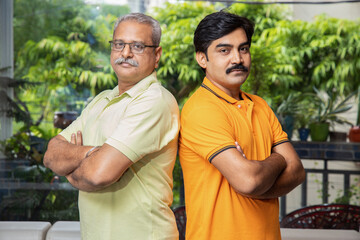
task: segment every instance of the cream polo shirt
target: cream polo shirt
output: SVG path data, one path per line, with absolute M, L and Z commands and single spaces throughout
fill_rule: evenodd
M 155 71 L 129 90 L 119 96 L 118 87 L 104 91 L 95 97 L 83 111 L 80 117 L 60 134 L 70 141 L 71 134 L 79 130 L 83 133 L 83 145 L 100 146 L 106 143 L 117 149 L 127 156 L 134 164 L 128 168 L 118 182 L 102 190 L 94 192 L 79 191 L 79 205 L 82 239 L 87 240 L 127 239 L 131 240 L 160 239 L 179 239 L 174 215 L 170 208 L 172 201 L 172 189 L 173 183 L 172 174 L 177 152 L 177 141 L 179 129 L 179 109 L 175 99 L 157 80 Z

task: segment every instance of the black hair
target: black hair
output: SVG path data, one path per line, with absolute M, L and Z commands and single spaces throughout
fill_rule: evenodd
M 254 25 L 249 19 L 224 11 L 220 11 L 206 16 L 199 24 L 196 29 L 194 35 L 194 40 L 195 52 L 203 52 L 207 57 L 207 50 L 213 41 L 222 37 L 230 33 L 239 28 L 243 28 L 245 32 L 250 46 L 251 44 L 251 39 L 254 32 Z

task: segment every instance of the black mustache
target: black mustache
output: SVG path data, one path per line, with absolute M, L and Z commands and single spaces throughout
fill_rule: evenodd
M 226 70 L 226 74 L 228 74 L 233 70 L 238 69 L 243 71 L 248 72 L 248 68 L 240 64 L 237 64 L 231 67 Z

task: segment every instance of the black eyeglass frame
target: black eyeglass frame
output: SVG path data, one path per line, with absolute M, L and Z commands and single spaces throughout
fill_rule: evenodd
M 124 48 L 120 50 L 116 49 L 114 50 L 123 51 L 127 43 L 129 45 L 131 52 L 132 50 L 132 45 L 137 44 L 141 44 L 144 48 L 144 50 L 142 52 L 144 51 L 146 47 L 155 48 L 159 47 L 160 46 L 152 45 L 146 45 L 140 42 L 134 42 L 128 43 L 115 40 L 113 40 L 109 41 L 109 42 L 111 46 L 116 43 L 120 43 L 124 44 Z M 110 48 L 113 49 L 113 47 Z

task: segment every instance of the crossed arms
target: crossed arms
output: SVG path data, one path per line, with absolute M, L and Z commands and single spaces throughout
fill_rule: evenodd
M 291 143 L 285 142 L 273 148 L 272 154 L 263 161 L 248 160 L 242 151 L 241 147 L 237 144 L 237 149 L 233 148 L 227 150 L 219 154 L 212 160 L 212 164 L 217 168 L 228 181 L 235 191 L 245 196 L 254 198 L 263 199 L 276 198 L 284 195 L 288 193 L 305 180 L 305 171 L 299 158 Z
M 262 199 L 274 198 L 282 196 L 289 192 L 304 181 L 305 177 L 305 171 L 299 158 L 291 144 L 287 142 L 274 147 L 271 155 L 263 161 L 248 160 L 242 151 L 241 147 L 237 145 L 237 149 L 233 148 L 227 150 L 219 154 L 212 160 L 212 164 L 219 170 L 237 192 L 245 196 Z M 125 171 L 132 165 L 132 161 L 119 151 L 110 145 L 106 144 L 92 151 L 86 156 L 92 146 L 83 146 L 81 131 L 71 135 L 71 142 L 68 142 L 63 136 L 58 135 L 49 142 L 47 150 L 44 157 L 44 165 L 60 176 L 65 176 L 72 185 L 82 191 L 94 191 L 102 189 L 118 181 Z
M 82 146 L 82 136 L 81 131 L 71 135 L 71 142 L 68 142 L 63 136 L 59 135 L 50 140 L 47 150 L 44 157 L 44 165 L 60 176 L 65 176 L 72 185 L 76 188 L 83 191 L 94 191 L 102 189 L 116 182 L 131 165 L 132 161 L 129 159 L 117 149 L 107 144 L 105 144 L 95 149 L 89 153 L 87 157 L 85 156 L 93 146 Z

